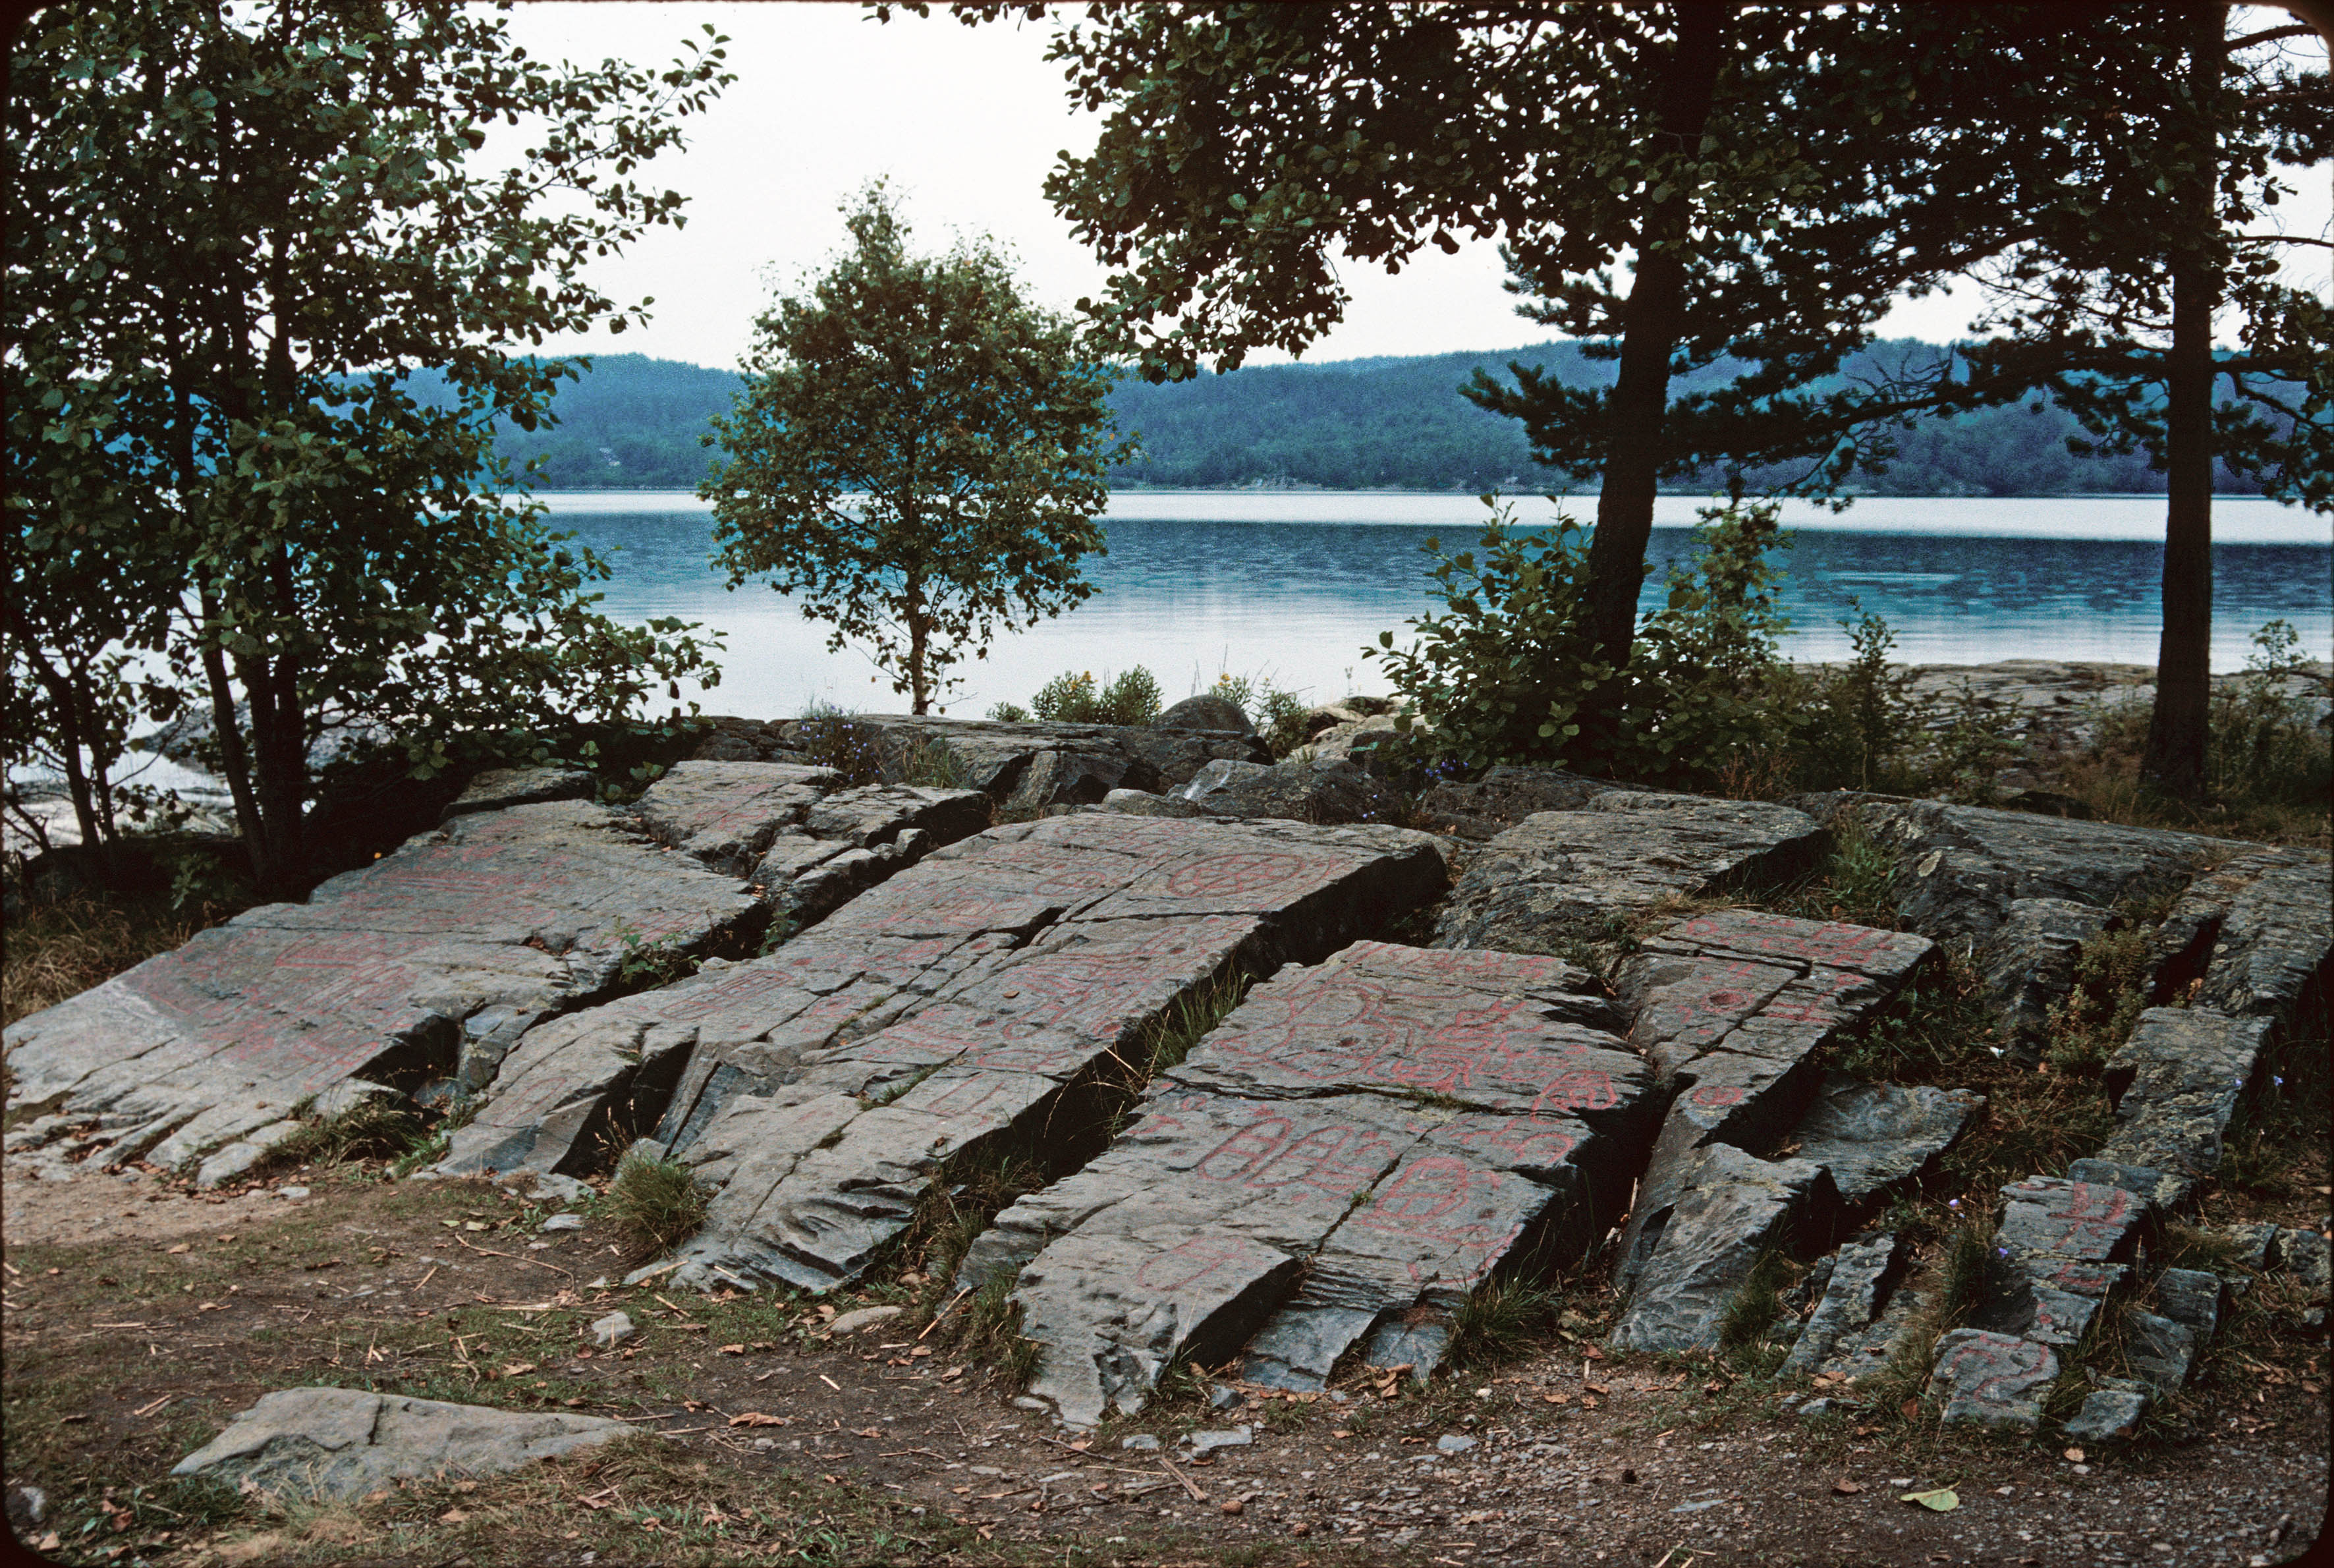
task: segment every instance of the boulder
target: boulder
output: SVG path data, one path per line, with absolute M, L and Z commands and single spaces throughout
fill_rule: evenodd
M 1249 736 L 1257 734 L 1254 724 L 1243 710 L 1228 699 L 1208 692 L 1172 704 L 1153 721 L 1153 728 L 1164 731 L 1182 730 Z
M 2134 1372 L 2161 1397 L 2175 1393 L 2185 1382 L 2198 1353 L 2199 1341 L 2195 1331 L 2185 1324 L 2160 1314 L 2134 1311 L 2125 1317 L 2126 1358 Z
M 1441 780 L 1429 787 L 1420 798 L 1417 809 L 1422 827 L 1476 841 L 1489 840 L 1539 811 L 1579 811 L 1595 797 L 1617 790 L 1644 793 L 1644 787 L 1588 779 L 1555 769 L 1498 763 L 1475 780 Z
M 1963 1329 L 1950 1331 L 1937 1341 L 1937 1357 L 1930 1385 L 1930 1394 L 1945 1401 L 1942 1418 L 1945 1425 L 1973 1425 L 1998 1429 L 2031 1432 L 2041 1424 L 2042 1402 L 2059 1372 L 2058 1358 L 2047 1344 L 1979 1330 Z
M 1268 764 L 1273 760 L 1268 748 L 1254 734 L 1093 724 L 1017 723 L 933 716 L 862 714 L 848 719 L 889 782 L 904 782 L 919 765 L 929 770 L 938 758 L 956 785 L 975 789 L 1016 811 L 1054 805 L 1093 804 L 1114 788 L 1159 791 L 1181 787 L 1210 760 L 1227 759 Z M 804 720 L 777 726 L 783 744 L 802 744 Z
M 2049 1010 L 2065 1000 L 2074 988 L 2077 964 L 2083 944 L 2120 923 L 2110 910 L 2056 897 L 2011 900 L 2001 923 L 1987 935 L 1979 952 L 1981 993 L 1995 1015 L 2000 1034 L 2013 1059 L 2030 1064 L 2038 1060 L 2049 1029 Z
M 2145 1394 L 2135 1391 L 2103 1388 L 2088 1392 L 2079 1411 L 2062 1427 L 2062 1437 L 2080 1444 L 2126 1440 L 2133 1436 L 2148 1406 Z
M 1275 818 L 1317 823 L 1388 821 L 1401 814 L 1398 797 L 1345 760 L 1288 761 L 1270 767 L 1223 759 L 1206 764 L 1180 793 L 1181 799 L 1211 815 L 1242 818 Z
M 1999 1289 L 1979 1307 L 1975 1321 L 1987 1331 L 2018 1335 L 2041 1344 L 2077 1345 L 2111 1293 L 2125 1280 L 2149 1209 L 2146 1202 L 2126 1189 L 2061 1178 L 2032 1176 L 2001 1189 L 2006 1205 L 1996 1234 Z
M 2182 1199 L 2218 1166 L 2227 1126 L 2252 1077 L 2274 1021 L 2266 1016 L 2235 1017 L 2204 1009 L 2153 1008 L 2143 1011 L 2129 1039 L 2110 1056 L 2104 1077 L 2116 1105 L 2117 1125 L 2098 1157 L 2156 1169 L 2172 1179 Z
M 2227 1299 L 2227 1288 L 2217 1275 L 2206 1271 L 2173 1268 L 2164 1270 L 2156 1282 L 2157 1302 L 2164 1316 L 2189 1330 L 2198 1348 L 2207 1345 L 2215 1333 Z
M 1835 1072 L 1827 1073 L 1814 1103 L 1787 1139 L 1798 1157 L 1823 1166 L 1830 1174 L 1843 1203 L 1852 1207 L 1884 1197 L 1890 1190 L 1921 1177 L 1953 1145 L 1985 1100 L 1970 1090 L 1866 1083 Z
M 172 1476 L 210 1477 L 267 1493 L 315 1500 L 351 1499 L 403 1481 L 483 1476 L 512 1470 L 531 1462 L 601 1445 L 635 1429 L 620 1421 L 562 1412 L 524 1412 L 332 1388 L 300 1388 L 270 1392 L 233 1419 L 223 1433 L 174 1466 Z
M 454 800 L 442 808 L 441 821 L 470 813 L 546 801 L 592 799 L 595 786 L 592 773 L 583 769 L 561 767 L 531 767 L 486 770 L 475 776 Z
M 1866 1367 L 1836 1365 L 1842 1350 L 1858 1349 L 1863 1336 L 1880 1319 L 1905 1262 L 1895 1236 L 1876 1232 L 1849 1240 L 1833 1254 L 1822 1292 L 1776 1376 L 1806 1378 L 1829 1370 L 1864 1371 Z
M 1455 886 L 1437 923 L 1432 946 L 1550 953 L 1607 936 L 1614 923 L 1629 914 L 1671 900 L 1757 892 L 1813 867 L 1828 836 L 1805 814 L 1783 806 L 1615 789 L 1591 797 L 1580 810 L 1538 812 L 1491 838 Z

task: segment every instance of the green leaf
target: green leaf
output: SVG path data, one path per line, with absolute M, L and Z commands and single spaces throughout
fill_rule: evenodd
M 1917 1505 L 1936 1512 L 1952 1511 L 1959 1506 L 1959 1498 L 1952 1488 L 1938 1488 L 1931 1490 L 1912 1492 L 1901 1495 L 1899 1501 Z

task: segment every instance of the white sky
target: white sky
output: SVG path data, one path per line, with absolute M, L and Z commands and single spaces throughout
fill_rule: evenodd
M 708 21 L 730 37 L 728 66 L 738 78 L 705 114 L 687 121 L 687 147 L 646 167 L 641 182 L 688 195 L 686 228 L 657 230 L 620 257 L 595 262 L 591 280 L 623 305 L 653 295 L 651 325 L 613 337 L 603 330 L 547 344 L 555 352 L 634 352 L 719 367 L 736 365 L 774 288 L 789 290 L 837 251 L 844 239 L 838 206 L 874 176 L 892 177 L 921 247 L 941 249 L 956 231 L 991 234 L 1014 252 L 1031 295 L 1062 312 L 1102 287 L 1104 273 L 1042 196 L 1043 180 L 1063 150 L 1090 151 L 1100 121 L 1067 106 L 1060 67 L 1042 61 L 1049 26 L 1005 23 L 968 29 L 942 11 L 878 24 L 854 3 L 528 0 L 512 14 L 512 34 L 537 56 L 662 63 Z M 1476 242 L 1448 256 L 1430 247 L 1391 278 L 1374 266 L 1346 268 L 1346 319 L 1307 351 L 1307 361 L 1508 348 L 1547 338 L 1550 331 L 1516 316 L 1494 243 Z M 1904 303 L 1882 324 L 1883 334 L 1943 340 L 1964 334 L 1975 312 L 1973 290 Z M 2334 190 L 2322 169 L 2281 211 L 2290 232 L 2326 234 Z M 2308 263 L 2323 281 L 2323 252 Z M 1287 359 L 1262 350 L 1249 363 Z

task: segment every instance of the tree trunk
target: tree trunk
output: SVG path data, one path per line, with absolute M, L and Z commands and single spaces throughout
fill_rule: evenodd
M 2214 450 L 2212 397 L 2215 375 L 2212 342 L 2213 318 L 2224 284 L 2216 253 L 2214 100 L 2218 92 L 2225 7 L 2213 4 L 2195 6 L 2190 15 L 2189 78 L 2194 156 L 2180 195 L 2182 232 L 2173 264 L 2173 341 L 2166 363 L 2166 428 L 2167 511 L 2157 686 L 2143 763 L 2144 782 L 2163 796 L 2195 803 L 2204 796 L 2213 595 L 2211 534 Z
M 1672 353 L 1683 325 L 1686 267 L 1673 247 L 1686 237 L 1692 215 L 1690 199 L 1681 189 L 1650 210 L 1642 227 L 1635 278 L 1626 306 L 1618 375 L 1609 403 L 1606 454 L 1588 561 L 1587 600 L 1590 640 L 1602 647 L 1597 657 L 1618 666 L 1628 659 L 1664 450 L 1662 434 Z M 1711 0 L 1682 0 L 1676 7 L 1678 37 L 1667 74 L 1657 140 L 1671 156 L 1691 156 L 1697 148 L 1710 111 L 1722 59 L 1725 8 Z
M 911 576 L 906 586 L 905 608 L 910 638 L 909 668 L 912 712 L 917 715 L 927 714 L 930 704 L 930 682 L 926 666 L 928 653 L 928 620 L 919 578 Z

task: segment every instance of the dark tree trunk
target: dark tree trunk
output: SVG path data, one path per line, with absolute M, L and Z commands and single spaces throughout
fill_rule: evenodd
M 1688 196 L 1682 190 L 1650 210 L 1642 229 L 1635 278 L 1627 303 L 1616 382 L 1607 406 L 1609 435 L 1588 564 L 1589 639 L 1602 648 L 1596 657 L 1617 665 L 1625 663 L 1632 639 L 1664 450 L 1662 436 L 1671 357 L 1684 324 L 1686 267 L 1672 247 L 1686 236 L 1692 217 Z M 1678 37 L 1665 87 L 1658 140 L 1671 155 L 1689 154 L 1698 146 L 1711 108 L 1722 59 L 1726 8 L 1709 0 L 1682 0 L 1677 6 Z
M 2190 96 L 2197 155 L 2181 190 L 2182 233 L 2174 265 L 2173 343 L 2166 363 L 2167 516 L 2162 591 L 2162 624 L 2156 691 L 2143 763 L 2143 779 L 2158 794 L 2199 802 L 2204 793 L 2213 596 L 2211 537 L 2214 448 L 2212 400 L 2215 372 L 2212 346 L 2213 316 L 2223 289 L 2213 230 L 2217 158 L 2212 112 L 2219 87 L 2225 7 L 2204 4 L 2190 13 Z

